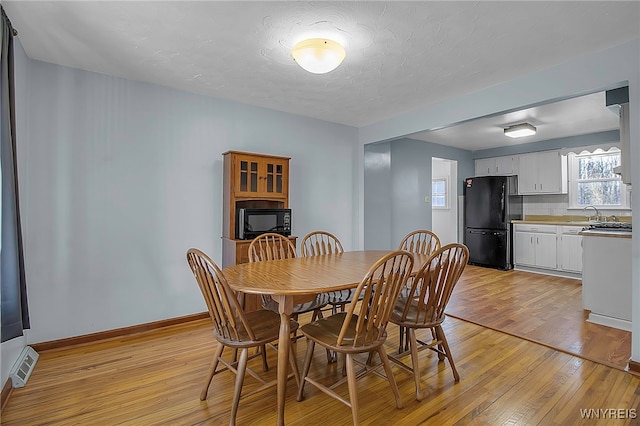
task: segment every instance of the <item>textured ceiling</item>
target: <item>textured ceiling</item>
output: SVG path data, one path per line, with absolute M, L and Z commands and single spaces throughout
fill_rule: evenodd
M 420 107 L 477 90 L 598 50 L 640 37 L 640 2 L 591 1 L 575 2 L 409 1 L 290 2 L 198 1 L 95 2 L 79 1 L 4 1 L 3 5 L 29 58 L 181 89 L 192 92 L 358 127 L 383 120 Z M 348 54 L 342 65 L 329 74 L 316 75 L 305 72 L 291 60 L 289 50 L 296 42 L 308 36 L 328 36 L 344 43 Z

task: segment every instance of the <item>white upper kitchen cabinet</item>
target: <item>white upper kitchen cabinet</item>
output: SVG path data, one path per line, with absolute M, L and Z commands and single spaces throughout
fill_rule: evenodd
M 513 156 L 507 156 L 479 159 L 475 160 L 475 176 L 500 175 L 514 175 L 518 174 L 518 168 L 519 160 L 517 155 Z
M 567 193 L 567 157 L 556 151 L 545 151 L 520 155 L 519 163 L 518 182 L 518 191 L 520 195 L 543 194 L 563 194 Z

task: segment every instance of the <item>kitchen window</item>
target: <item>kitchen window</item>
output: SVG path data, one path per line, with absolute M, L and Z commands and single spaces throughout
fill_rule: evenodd
M 448 178 L 433 178 L 432 181 L 432 208 L 443 209 L 449 209 L 448 200 Z
M 592 153 L 578 154 L 573 153 L 569 154 L 569 195 L 571 208 L 583 208 L 587 206 L 593 206 L 604 209 L 629 209 L 629 190 L 618 175 L 614 173 L 614 168 L 620 166 L 621 158 L 619 149 L 613 148 L 606 152 L 599 149 Z

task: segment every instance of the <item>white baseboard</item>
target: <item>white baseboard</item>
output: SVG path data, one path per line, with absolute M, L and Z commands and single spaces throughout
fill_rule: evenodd
M 545 269 L 532 267 L 520 265 L 515 265 L 513 269 L 520 271 L 536 273 L 546 275 L 582 280 L 582 275 L 579 273 L 570 272 L 566 271 L 554 270 Z
M 592 323 L 606 326 L 623 330 L 631 332 L 631 328 L 632 324 L 631 321 L 621 319 L 598 314 L 590 313 L 587 319 L 587 321 Z

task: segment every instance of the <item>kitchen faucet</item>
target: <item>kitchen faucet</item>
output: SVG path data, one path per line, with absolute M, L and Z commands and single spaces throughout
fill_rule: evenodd
M 590 208 L 594 210 L 595 212 L 595 221 L 598 221 L 600 216 L 599 217 L 599 213 L 597 209 L 597 208 L 591 205 L 587 206 L 582 209 L 586 212 L 586 210 Z M 591 216 L 590 217 L 589 215 L 588 220 L 591 221 Z

